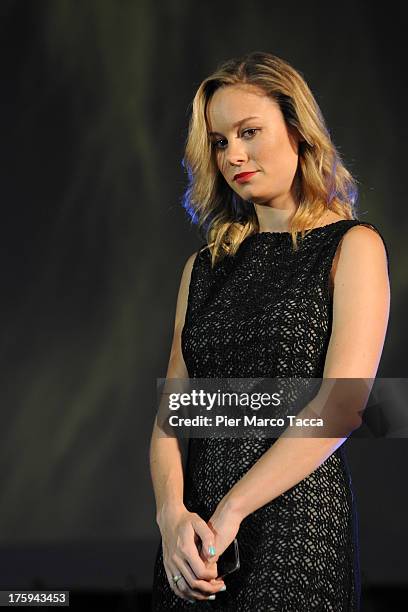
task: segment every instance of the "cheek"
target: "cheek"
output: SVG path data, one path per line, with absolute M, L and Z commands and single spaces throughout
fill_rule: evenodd
M 254 139 L 249 145 L 247 151 L 250 159 L 258 163 L 260 167 L 270 165 L 274 165 L 279 154 L 279 147 L 277 143 L 269 137 Z
M 297 167 L 297 156 L 290 146 L 285 143 L 276 143 L 263 148 L 259 153 L 259 157 L 264 165 L 278 170 L 284 174 L 291 173 L 293 166 Z
M 251 143 L 251 150 L 253 154 L 266 161 L 271 161 L 275 160 L 281 155 L 282 147 L 279 141 L 276 137 L 273 138 L 267 135 L 263 137 L 256 140 Z

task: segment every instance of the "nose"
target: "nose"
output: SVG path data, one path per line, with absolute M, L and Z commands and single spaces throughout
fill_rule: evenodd
M 229 164 L 233 166 L 240 165 L 246 162 L 248 158 L 246 150 L 245 145 L 241 140 L 237 138 L 238 139 L 231 139 L 226 150 L 226 154 L 225 159 Z

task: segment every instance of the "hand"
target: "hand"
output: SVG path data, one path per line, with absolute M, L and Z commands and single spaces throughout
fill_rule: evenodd
M 162 535 L 163 559 L 166 574 L 171 588 L 178 597 L 192 601 L 199 600 L 207 600 L 221 589 L 224 585 L 223 580 L 216 580 L 217 572 L 217 566 L 213 556 L 206 560 L 200 557 L 198 550 L 198 546 L 201 541 L 203 551 L 208 551 L 209 547 L 214 545 L 214 535 L 206 523 L 197 513 L 189 512 L 184 505 L 177 509 L 173 509 L 162 514 L 158 523 Z M 177 575 L 182 577 L 175 584 L 172 577 Z
M 217 561 L 221 555 L 232 542 L 238 533 L 242 518 L 238 512 L 239 511 L 234 510 L 230 502 L 226 496 L 220 502 L 213 514 L 208 521 L 208 525 L 211 529 L 215 537 L 215 546 L 216 554 L 213 561 Z

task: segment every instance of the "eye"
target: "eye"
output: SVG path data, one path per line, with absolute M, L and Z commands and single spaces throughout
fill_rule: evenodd
M 244 134 L 252 132 L 252 135 L 249 137 L 252 138 L 259 129 L 257 128 L 250 128 L 245 130 L 242 133 Z
M 242 135 L 246 134 L 249 136 L 245 139 L 252 139 L 255 135 L 256 131 L 257 132 L 261 130 L 258 128 L 249 128 L 242 131 Z M 225 146 L 220 143 L 226 143 L 226 139 L 218 139 L 220 140 L 213 141 L 212 144 L 213 148 L 218 149 L 220 150 L 225 149 Z
M 226 147 L 218 146 L 221 144 L 219 143 L 225 142 L 225 139 L 220 139 L 216 141 L 213 141 L 212 144 L 213 148 L 218 149 L 222 149 Z

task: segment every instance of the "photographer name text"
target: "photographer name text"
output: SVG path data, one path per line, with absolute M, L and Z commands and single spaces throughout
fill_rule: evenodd
M 245 427 L 249 426 L 262 427 L 283 427 L 287 426 L 306 427 L 323 427 L 323 419 L 319 418 L 300 418 L 295 415 L 286 415 L 285 418 L 263 418 L 255 416 L 232 417 L 228 417 L 220 415 L 213 417 L 199 415 L 191 418 L 180 417 L 176 415 L 171 415 L 168 420 L 169 424 L 173 427 L 233 427 Z

